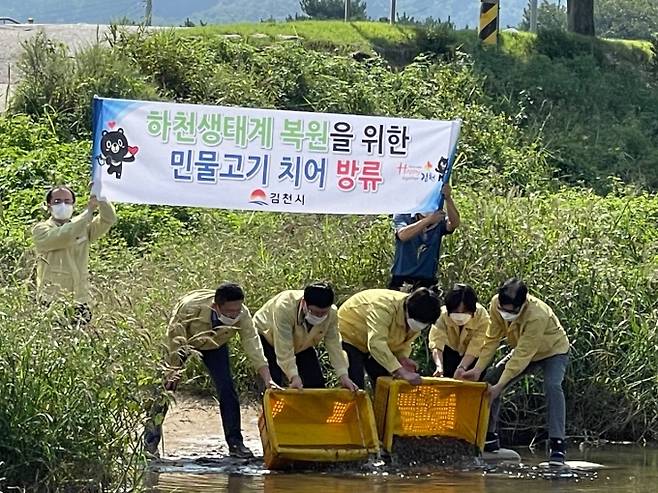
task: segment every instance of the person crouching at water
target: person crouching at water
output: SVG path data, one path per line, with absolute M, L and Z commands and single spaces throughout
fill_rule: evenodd
M 281 292 L 269 300 L 254 316 L 254 325 L 259 333 L 273 380 L 280 385 L 284 385 L 284 374 L 291 388 L 325 388 L 325 380 L 315 347 L 323 340 L 332 366 L 343 387 L 352 390 L 359 390 L 349 377 L 347 358 L 341 347 L 341 338 L 337 328 L 337 309 L 334 304 L 334 292 L 331 286 L 324 282 L 316 282 L 308 285 L 304 290 L 289 290 Z
M 46 194 L 45 203 L 51 217 L 47 220 L 37 223 L 32 230 L 32 236 L 37 255 L 37 293 L 39 300 L 45 304 L 49 304 L 58 299 L 72 296 L 76 304 L 76 322 L 86 324 L 90 322 L 92 315 L 89 305 L 91 301 L 88 264 L 90 243 L 95 241 L 108 232 L 117 219 L 114 208 L 110 202 L 98 199 L 93 194 L 82 212 L 73 216 L 77 197 L 71 188 L 62 185 L 53 187 Z M 94 213 L 98 208 L 99 214 L 95 216 Z
M 204 289 L 191 292 L 182 298 L 175 307 L 168 326 L 167 337 L 168 348 L 167 363 L 168 370 L 165 380 L 165 388 L 173 392 L 178 384 L 183 366 L 191 350 L 197 350 L 213 381 L 219 397 L 220 413 L 225 437 L 231 456 L 241 458 L 253 457 L 252 452 L 244 445 L 241 429 L 240 406 L 230 367 L 228 342 L 235 334 L 239 335 L 242 346 L 253 367 L 258 372 L 266 387 L 279 388 L 272 380 L 258 335 L 253 325 L 249 309 L 243 304 L 245 297 L 242 287 L 233 283 L 222 283 L 215 291 Z M 156 455 L 162 432 L 162 426 L 150 423 L 145 432 L 146 451 Z M 166 408 L 160 412 L 166 415 Z
M 491 301 L 489 313 L 491 320 L 478 361 L 474 368 L 464 373 L 461 377 L 466 380 L 478 380 L 482 372 L 491 361 L 501 340 L 505 339 L 513 350 L 486 372 L 485 381 L 489 383 L 489 393 L 491 401 L 491 411 L 485 447 L 485 452 L 496 453 L 500 448 L 497 430 L 500 407 L 500 396 L 505 389 L 519 380 L 525 375 L 541 371 L 543 374 L 550 442 L 549 461 L 551 465 L 564 465 L 566 455 L 565 444 L 565 400 L 562 385 L 568 363 L 569 341 L 561 323 L 548 305 L 528 293 L 526 285 L 520 279 L 512 278 L 505 282 Z
M 420 288 L 410 294 L 386 289 L 372 289 L 363 291 L 350 297 L 338 310 L 338 326 L 343 339 L 343 346 L 349 358 L 349 376 L 360 388 L 364 389 L 365 379 L 364 372 L 368 374 L 374 389 L 378 377 L 390 375 L 407 381 L 413 384 L 420 384 L 421 380 L 416 362 L 409 358 L 412 351 L 412 343 L 417 338 L 438 319 L 441 307 L 440 296 L 434 289 Z
M 445 295 L 445 303 L 438 321 L 431 329 L 429 335 L 429 345 L 436 368 L 433 376 L 438 377 L 459 378 L 474 366 L 480 354 L 485 335 L 489 325 L 489 315 L 486 309 L 478 303 L 477 295 L 471 286 L 464 284 L 457 284 Z

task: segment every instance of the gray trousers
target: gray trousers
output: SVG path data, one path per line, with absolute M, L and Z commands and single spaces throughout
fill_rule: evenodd
M 559 354 L 542 360 L 531 362 L 526 369 L 508 383 L 505 389 L 519 381 L 523 376 L 537 373 L 540 369 L 543 374 L 543 385 L 547 408 L 547 419 L 550 438 L 565 439 L 565 426 L 566 414 L 565 399 L 562 385 L 569 359 L 568 354 Z M 512 357 L 512 351 L 487 371 L 484 380 L 493 386 L 498 382 L 504 370 L 506 362 Z M 491 404 L 488 432 L 497 432 L 503 391 Z

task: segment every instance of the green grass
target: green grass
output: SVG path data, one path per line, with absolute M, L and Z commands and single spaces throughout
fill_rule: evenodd
M 298 36 L 309 42 L 321 42 L 347 46 L 356 49 L 369 50 L 378 44 L 406 46 L 413 45 L 416 39 L 417 29 L 409 26 L 392 26 L 386 23 L 372 22 L 351 22 L 347 23 L 335 21 L 293 21 L 291 22 L 265 22 L 258 24 L 239 24 L 217 25 L 191 28 L 185 32 L 194 35 L 238 34 L 246 38 L 257 33 L 269 35 L 270 40 L 276 41 L 278 36 Z
M 586 43 L 591 43 L 603 50 L 618 58 L 633 62 L 650 60 L 652 56 L 651 43 L 647 41 L 639 40 L 605 39 L 601 38 L 597 38 L 593 40 L 572 35 L 570 36 L 574 38 L 579 39 Z M 500 49 L 505 53 L 518 57 L 521 61 L 529 56 L 537 53 L 537 35 L 532 33 L 520 31 L 518 32 L 500 32 Z
M 208 36 L 226 34 L 240 34 L 245 41 L 255 34 L 264 34 L 268 37 L 267 41 L 277 41 L 279 36 L 298 36 L 307 44 L 320 43 L 365 51 L 398 48 L 413 48 L 417 43 L 420 35 L 425 27 L 408 25 L 392 25 L 382 22 L 363 21 L 346 23 L 341 21 L 310 21 L 270 22 L 211 25 L 191 28 L 180 31 L 185 35 L 197 35 Z M 652 55 L 650 42 L 638 40 L 597 39 L 596 43 L 604 49 L 633 60 L 642 59 L 649 59 Z M 535 48 L 536 35 L 528 32 L 500 32 L 500 48 L 505 52 L 516 56 L 523 57 L 534 52 Z M 456 45 L 461 46 L 470 52 L 477 46 L 477 32 L 473 30 L 455 30 L 454 34 Z

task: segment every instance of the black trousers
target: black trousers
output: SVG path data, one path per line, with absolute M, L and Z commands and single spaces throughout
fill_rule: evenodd
M 458 367 L 461 361 L 463 356 L 456 351 L 450 347 L 446 345 L 443 350 L 443 376 L 448 378 L 452 378 Z M 473 363 L 466 369 L 469 370 L 473 368 L 477 362 L 476 358 Z M 484 377 L 484 371 L 481 379 L 482 381 Z
M 314 346 L 300 352 L 295 355 L 297 369 L 303 384 L 304 388 L 325 388 L 326 384 L 325 380 L 317 353 Z M 260 337 L 264 352 L 273 381 L 283 387 L 285 374 L 278 364 L 274 347 L 261 335 Z
M 429 287 L 433 285 L 437 284 L 438 280 L 435 278 L 425 278 L 409 277 L 399 276 L 393 275 L 389 283 L 388 289 L 400 291 L 404 283 L 412 284 L 412 291 L 421 287 Z
M 205 351 L 200 351 L 202 360 L 210 375 L 218 395 L 221 419 L 226 442 L 229 446 L 243 443 L 243 437 L 241 431 L 241 420 L 239 399 L 234 384 L 230 367 L 229 348 L 226 344 L 216 349 Z M 154 445 L 156 449 L 162 437 L 162 422 L 168 410 L 168 402 L 161 400 L 153 404 L 149 412 L 150 418 L 145 427 L 145 443 Z
M 390 373 L 383 367 L 368 353 L 364 353 L 349 343 L 343 341 L 342 346 L 347 354 L 349 363 L 348 374 L 351 380 L 361 389 L 365 389 L 365 374 L 366 372 L 371 381 L 373 389 L 375 388 L 377 379 L 383 376 L 390 376 Z
M 218 395 L 219 401 L 220 413 L 226 441 L 228 445 L 235 445 L 243 442 L 243 437 L 241 431 L 241 420 L 239 399 L 235 387 L 230 367 L 229 350 L 228 343 L 216 349 L 207 351 L 201 351 L 202 359 L 213 381 Z

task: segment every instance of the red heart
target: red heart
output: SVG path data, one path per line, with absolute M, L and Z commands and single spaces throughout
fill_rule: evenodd
M 139 147 L 137 146 L 128 146 L 128 152 L 132 155 L 134 156 L 135 155 L 138 153 Z
M 112 129 L 116 126 L 116 122 L 114 121 L 110 121 L 108 122 L 108 126 L 111 130 Z

